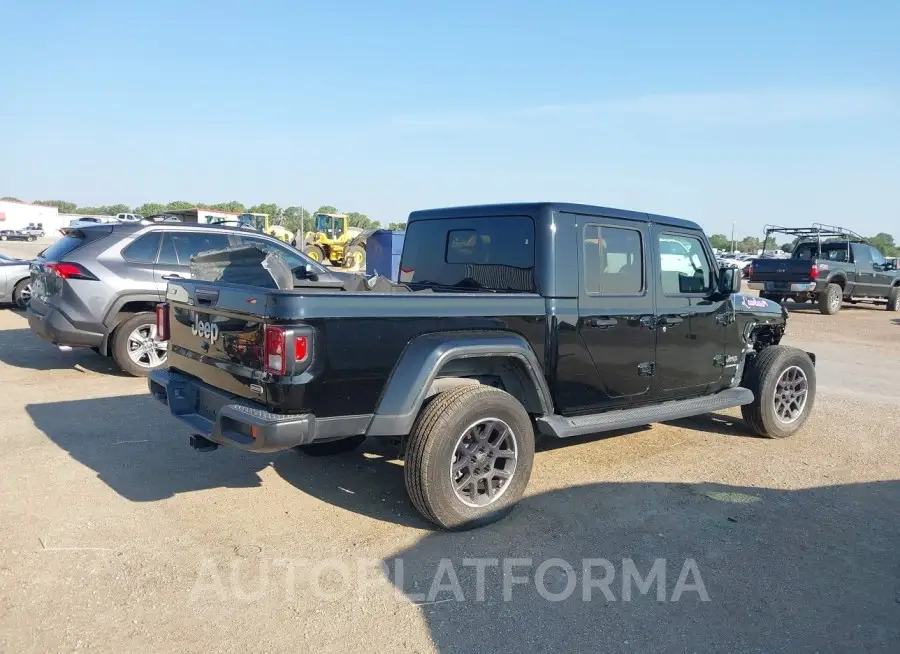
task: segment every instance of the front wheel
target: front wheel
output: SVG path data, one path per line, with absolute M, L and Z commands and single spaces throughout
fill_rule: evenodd
M 407 491 L 414 505 L 426 519 L 448 530 L 465 530 L 493 523 L 510 512 L 523 494 L 530 477 L 534 455 L 534 434 L 530 417 L 521 404 L 507 393 L 491 386 L 460 386 L 437 395 L 421 410 L 412 429 L 407 446 L 404 472 Z
M 307 255 L 311 259 L 315 261 L 320 263 L 324 260 L 325 256 L 324 252 L 322 248 L 316 245 L 308 245 L 303 248 L 303 253 Z
M 754 393 L 754 401 L 750 404 L 742 406 L 742 416 L 749 427 L 759 435 L 771 438 L 785 438 L 797 432 L 805 423 L 814 405 L 816 386 L 815 368 L 808 354 L 796 348 L 780 345 L 764 348 L 748 365 L 744 373 L 742 385 Z

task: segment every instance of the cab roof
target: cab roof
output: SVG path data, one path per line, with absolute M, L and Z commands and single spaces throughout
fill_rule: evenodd
M 529 215 L 536 219 L 549 221 L 552 212 L 562 212 L 594 216 L 601 216 L 661 224 L 681 228 L 702 231 L 701 227 L 695 222 L 674 217 L 586 204 L 555 202 L 532 202 L 530 203 L 507 203 L 472 205 L 421 210 L 410 213 L 409 221 L 462 217 L 517 215 Z

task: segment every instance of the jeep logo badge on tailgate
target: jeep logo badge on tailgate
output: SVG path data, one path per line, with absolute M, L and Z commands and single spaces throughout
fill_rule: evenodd
M 208 339 L 212 343 L 217 340 L 219 333 L 219 329 L 217 325 L 209 321 L 200 320 L 198 313 L 194 317 L 194 322 L 191 327 L 191 333 Z

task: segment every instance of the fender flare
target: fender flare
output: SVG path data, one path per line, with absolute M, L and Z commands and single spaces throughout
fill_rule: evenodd
M 527 341 L 519 335 L 507 332 L 474 331 L 470 332 L 433 333 L 421 335 L 411 340 L 403 350 L 388 379 L 367 432 L 371 436 L 402 436 L 409 433 L 418 414 L 439 371 L 446 363 L 455 359 L 503 356 L 516 359 L 523 364 L 537 393 L 544 416 L 553 414 L 552 398 L 537 357 Z

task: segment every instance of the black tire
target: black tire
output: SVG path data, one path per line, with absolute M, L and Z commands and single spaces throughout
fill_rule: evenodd
M 7 241 L 8 239 L 6 235 L 0 235 L 0 241 Z
M 354 271 L 365 271 L 366 263 L 366 251 L 364 247 L 357 245 L 353 245 L 346 249 L 344 256 L 344 262 L 343 267 Z
M 12 298 L 13 302 L 18 309 L 25 309 L 29 305 L 31 294 L 31 281 L 29 277 L 25 279 L 21 280 L 14 287 Z
M 32 236 L 31 235 L 28 239 L 29 242 L 32 242 L 36 240 L 36 237 Z
M 352 451 L 359 447 L 367 438 L 363 435 L 359 435 L 341 439 L 322 442 L 315 442 L 305 445 L 297 446 L 295 449 L 302 452 L 307 455 L 314 457 L 335 455 Z
M 887 311 L 898 311 L 900 308 L 900 286 L 894 286 L 891 290 L 889 295 L 888 300 L 886 307 Z
M 325 255 L 324 250 L 320 247 L 316 245 L 305 245 L 302 251 L 310 258 L 319 263 L 323 263 L 325 259 Z
M 159 357 L 163 360 L 157 365 L 140 365 L 129 356 L 129 338 L 135 330 L 145 327 L 151 327 L 155 330 L 155 314 L 151 312 L 141 312 L 133 316 L 119 325 L 113 334 L 111 351 L 113 359 L 123 372 L 136 377 L 147 376 L 152 369 L 166 367 L 166 357 Z
M 843 300 L 843 291 L 838 284 L 829 283 L 823 292 L 818 295 L 818 306 L 821 313 L 827 315 L 832 315 L 837 313 L 841 308 Z
M 815 368 L 809 356 L 801 350 L 789 346 L 775 345 L 764 349 L 750 361 L 743 375 L 742 385 L 754 393 L 754 401 L 750 404 L 742 406 L 742 416 L 749 427 L 759 435 L 771 438 L 785 438 L 797 432 L 805 423 L 814 405 L 816 389 Z M 776 413 L 776 392 L 783 373 L 794 368 L 799 369 L 805 378 L 806 397 L 802 407 L 796 407 L 800 412 L 788 422 Z
M 509 513 L 521 497 L 529 481 L 534 457 L 534 433 L 530 417 L 521 404 L 507 392 L 488 386 L 470 386 L 455 388 L 437 395 L 420 411 L 408 440 L 404 473 L 407 491 L 416 509 L 427 519 L 445 529 L 459 531 L 475 528 L 495 522 Z M 495 457 L 491 454 L 490 433 L 480 450 L 472 452 L 469 466 L 493 466 L 493 462 L 503 460 L 503 466 L 513 465 L 510 478 L 498 484 L 499 495 L 484 506 L 473 506 L 463 501 L 454 488 L 451 471 L 458 446 L 482 420 L 487 424 L 492 419 L 500 424 L 496 432 L 498 446 L 505 442 L 513 445 L 514 457 Z M 480 497 L 481 479 L 474 483 L 474 493 Z M 468 468 L 470 476 L 481 468 Z M 486 483 L 494 486 L 490 478 Z

